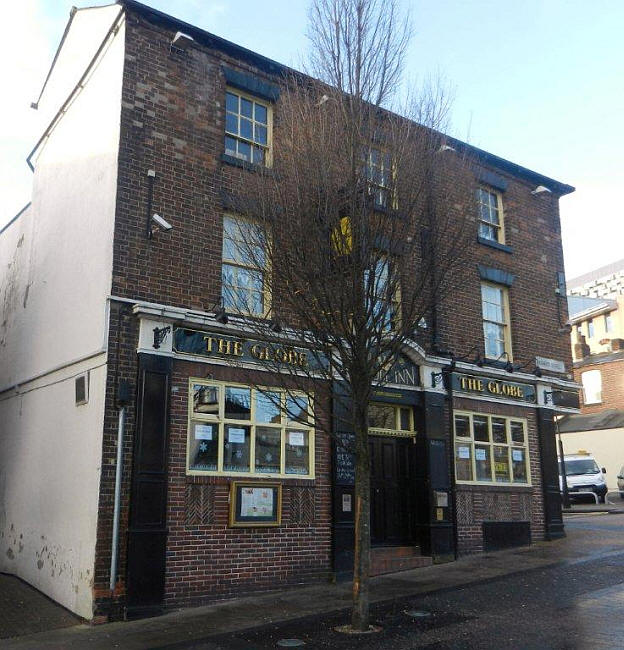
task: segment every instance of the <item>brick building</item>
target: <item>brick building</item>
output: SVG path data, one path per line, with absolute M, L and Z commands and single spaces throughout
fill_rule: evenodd
M 0 407 L 2 490 L 0 570 L 19 575 L 84 618 L 102 620 L 292 584 L 349 575 L 353 548 L 353 460 L 338 441 L 350 431 L 317 432 L 334 420 L 339 387 L 316 382 L 295 398 L 256 362 L 264 350 L 284 365 L 299 362 L 302 350 L 271 347 L 253 338 L 241 319 L 218 308 L 232 227 L 240 227 L 230 199 L 257 165 L 269 160 L 272 113 L 278 116 L 282 65 L 131 0 L 113 6 L 74 10 L 38 103 L 47 125 L 28 160 L 34 170 L 33 201 L 0 233 L 0 254 L 10 270 L 3 282 Z M 373 467 L 372 541 L 377 572 L 454 559 L 456 555 L 563 535 L 554 446 L 554 413 L 574 411 L 570 349 L 562 327 L 567 315 L 558 280 L 563 268 L 558 201 L 571 187 L 466 144 L 448 140 L 475 161 L 474 184 L 465 191 L 479 209 L 469 263 L 473 275 L 437 308 L 436 331 L 411 346 L 392 382 L 377 392 L 370 412 L 372 456 L 386 461 Z M 241 121 L 252 110 L 255 136 L 250 140 L 228 124 L 228 114 Z M 151 214 L 163 214 L 174 228 L 152 234 Z M 441 347 L 465 356 L 457 361 L 434 352 L 433 335 Z M 283 409 L 276 411 L 257 385 L 277 395 Z M 470 359 L 464 352 L 477 347 L 482 353 Z

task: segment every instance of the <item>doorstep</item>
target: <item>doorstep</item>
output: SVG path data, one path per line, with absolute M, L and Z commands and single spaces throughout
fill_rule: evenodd
M 375 576 L 420 568 L 433 565 L 433 561 L 431 557 L 420 555 L 420 546 L 386 546 L 384 547 L 373 547 L 371 550 L 370 575 Z

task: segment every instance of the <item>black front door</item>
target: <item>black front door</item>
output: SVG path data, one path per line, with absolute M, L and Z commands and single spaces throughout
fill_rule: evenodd
M 369 436 L 371 471 L 371 545 L 410 545 L 414 543 L 414 516 L 415 512 L 414 493 L 411 479 L 413 463 L 413 451 L 414 447 L 412 438 L 381 436 Z

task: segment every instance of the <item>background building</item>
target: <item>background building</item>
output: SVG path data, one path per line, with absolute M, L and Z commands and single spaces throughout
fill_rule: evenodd
M 559 423 L 565 453 L 573 453 L 583 448 L 595 456 L 599 465 L 607 469 L 606 481 L 610 489 L 617 490 L 617 476 L 624 463 L 624 259 L 569 281 L 568 286 L 569 321 L 572 326 L 571 338 L 574 366 L 574 379 L 582 385 L 581 402 L 581 415 L 568 415 L 562 418 Z
M 280 365 L 302 363 L 304 351 L 255 340 L 242 318 L 217 308 L 223 296 L 222 281 L 240 262 L 236 255 L 236 199 L 256 165 L 270 159 L 270 121 L 278 116 L 282 65 L 131 0 L 114 5 L 73 11 L 38 104 L 50 122 L 28 159 L 34 170 L 33 201 L 0 233 L 0 258 L 4 266 L 0 361 L 0 545 L 0 570 L 15 573 L 84 618 L 100 620 L 202 602 L 300 582 L 348 575 L 353 545 L 353 460 L 339 442 L 351 433 L 340 424 L 336 406 L 341 387 L 316 383 L 289 406 L 278 377 L 257 364 L 260 355 L 272 355 Z M 563 267 L 558 201 L 572 187 L 454 140 L 475 162 L 474 182 L 465 189 L 465 209 L 478 208 L 467 276 L 455 293 L 439 305 L 435 327 L 407 348 L 389 385 L 376 392 L 370 414 L 373 473 L 372 541 L 379 551 L 374 570 L 389 571 L 487 549 L 554 537 L 563 534 L 554 444 L 554 413 L 575 412 L 569 343 L 561 330 L 567 314 L 559 280 Z M 292 420 L 265 401 L 259 384 L 301 415 Z M 173 228 L 153 230 L 152 213 L 162 214 Z M 259 267 L 245 270 L 265 282 L 271 274 Z M 239 129 L 246 120 L 254 122 L 254 137 Z M 459 358 L 442 356 L 433 341 Z M 455 180 L 451 156 L 447 182 Z

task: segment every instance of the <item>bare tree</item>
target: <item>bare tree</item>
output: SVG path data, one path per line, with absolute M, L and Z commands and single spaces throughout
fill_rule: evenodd
M 397 92 L 410 29 L 397 13 L 395 2 L 378 0 L 314 0 L 311 11 L 312 72 L 319 81 L 294 74 L 285 80 L 276 109 L 271 166 L 252 175 L 235 206 L 247 225 L 232 222 L 227 244 L 249 269 L 244 281 L 224 276 L 223 293 L 226 308 L 271 318 L 271 331 L 266 318 L 247 319 L 258 335 L 308 349 L 307 363 L 284 366 L 269 357 L 261 362 L 282 375 L 285 389 L 309 390 L 310 380 L 343 383 L 348 404 L 349 427 L 354 436 L 355 474 L 355 547 L 352 626 L 357 632 L 369 629 L 370 511 L 370 465 L 368 441 L 368 409 L 373 390 L 386 382 L 389 369 L 407 347 L 431 345 L 430 334 L 418 324 L 431 323 L 434 307 L 458 280 L 467 242 L 465 222 L 474 216 L 474 206 L 465 196 L 470 183 L 466 162 L 444 142 L 447 98 L 439 88 L 423 91 L 398 114 L 384 108 Z

